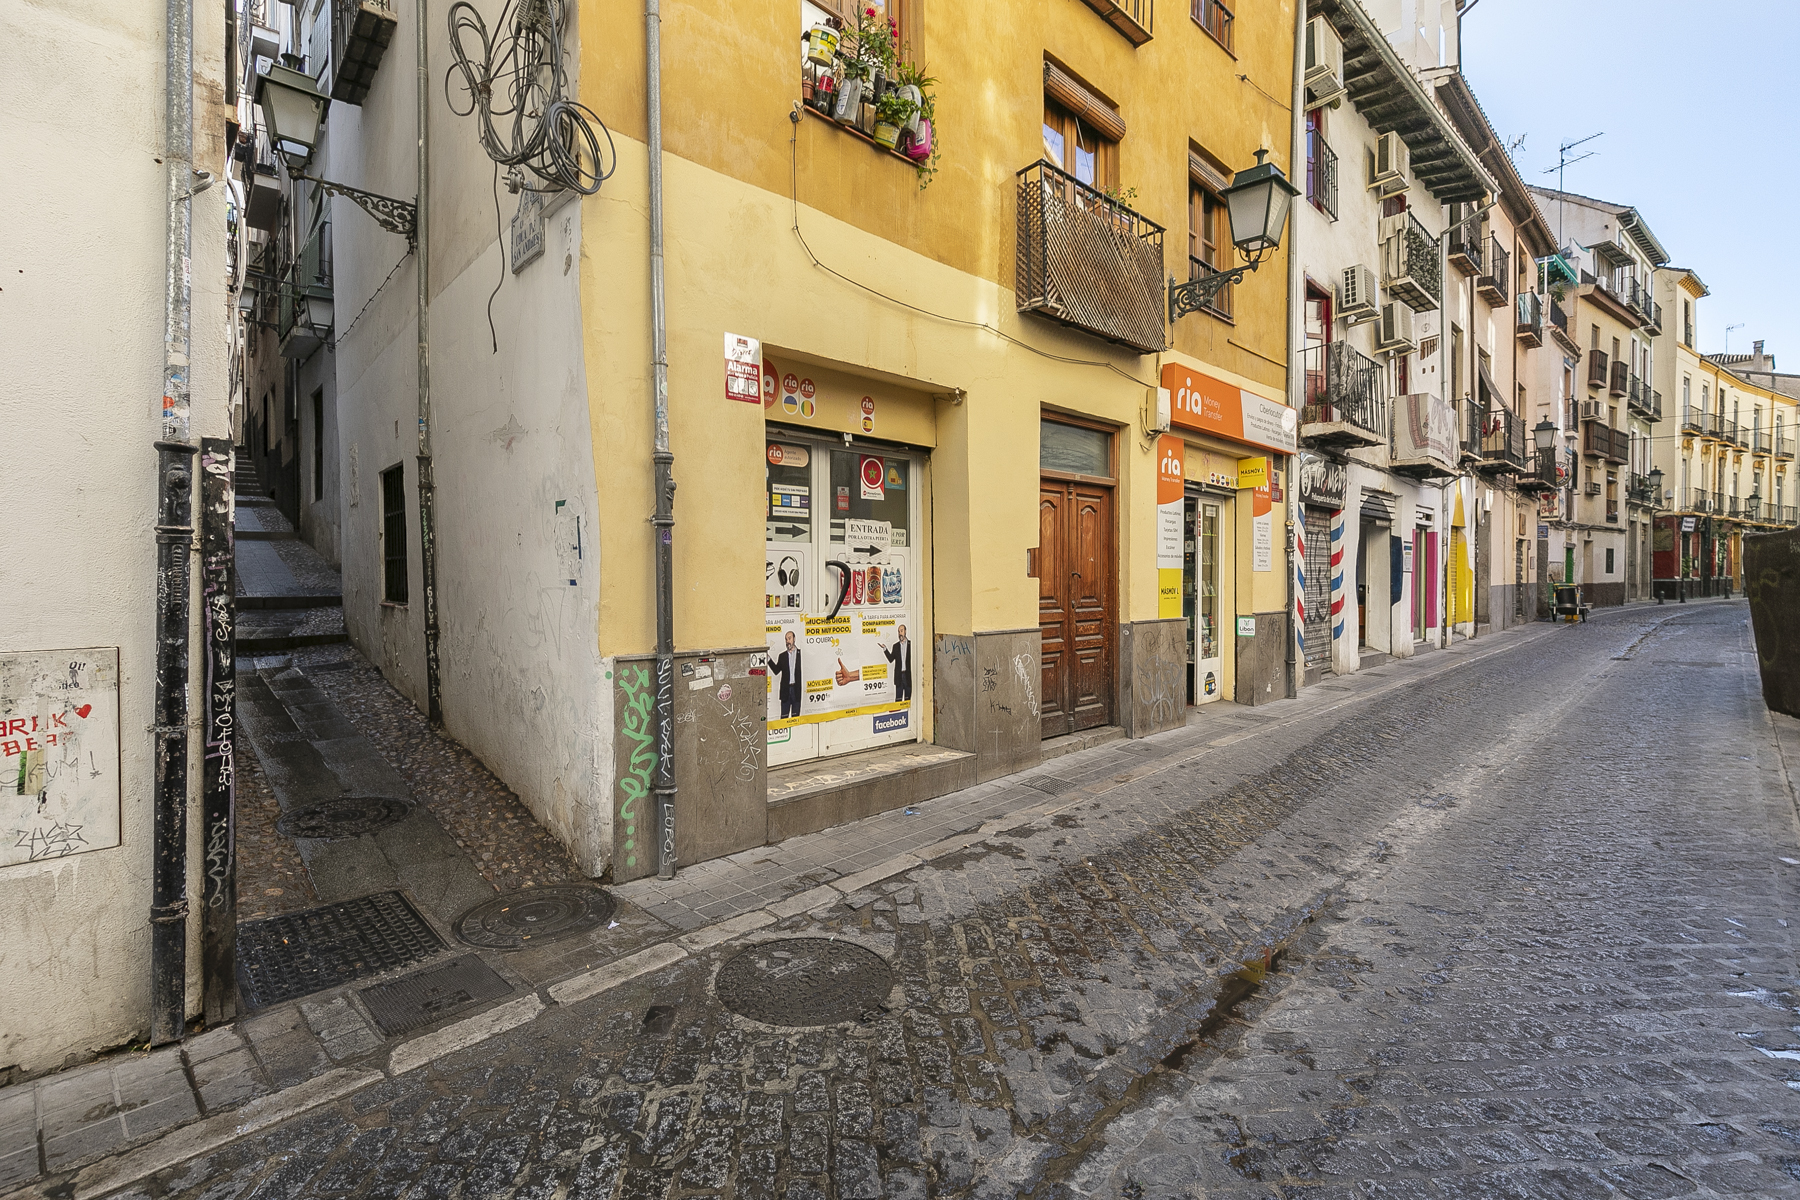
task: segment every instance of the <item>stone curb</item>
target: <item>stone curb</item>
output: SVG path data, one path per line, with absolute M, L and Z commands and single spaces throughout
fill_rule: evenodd
M 384 1070 L 340 1068 L 248 1102 L 237 1109 L 178 1128 L 150 1142 L 79 1168 L 71 1181 L 47 1190 L 44 1178 L 0 1196 L 0 1200 L 97 1198 L 249 1135 L 532 1022 L 546 1012 L 594 998 L 631 981 L 794 916 L 822 911 L 869 887 L 969 847 L 1012 828 L 1052 817 L 1121 787 L 1181 766 L 1216 749 L 1369 701 L 1419 682 L 1411 674 L 1327 703 L 1307 705 L 1303 710 L 1169 754 L 1114 776 L 1104 784 L 1090 784 L 990 820 L 972 833 L 960 834 L 754 910 L 697 929 L 548 985 L 539 993 L 508 1002 L 395 1046 Z M 1507 631 L 1502 646 L 1453 653 L 1468 642 L 1457 643 L 1445 660 L 1425 659 L 1433 676 L 1527 645 L 1563 627 L 1549 622 L 1536 622 Z M 1312 912 L 1340 880 L 1328 874 L 1329 885 L 1310 896 Z M 1643 604 L 1608 609 L 1595 617 L 1640 612 Z

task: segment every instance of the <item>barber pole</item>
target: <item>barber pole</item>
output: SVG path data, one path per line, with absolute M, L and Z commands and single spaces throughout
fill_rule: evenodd
M 1332 634 L 1334 642 L 1344 636 L 1346 593 L 1343 565 L 1344 556 L 1345 510 L 1338 510 L 1332 514 L 1330 525 L 1331 554 L 1330 558 Z

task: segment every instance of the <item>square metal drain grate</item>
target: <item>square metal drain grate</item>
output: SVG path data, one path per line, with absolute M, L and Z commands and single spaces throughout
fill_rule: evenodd
M 438 1020 L 465 1008 L 502 997 L 513 991 L 512 986 L 474 955 L 466 955 L 442 965 L 417 972 L 400 979 L 362 989 L 360 993 L 377 1025 L 387 1038 Z
M 293 913 L 240 924 L 237 935 L 238 975 L 241 994 L 249 1008 L 257 1009 L 416 963 L 447 948 L 442 940 L 399 891 L 389 891 Z

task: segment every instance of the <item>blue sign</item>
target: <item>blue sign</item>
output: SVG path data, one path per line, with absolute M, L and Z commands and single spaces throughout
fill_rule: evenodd
M 909 711 L 902 710 L 897 712 L 875 715 L 873 719 L 873 732 L 878 734 L 904 728 L 908 726 Z

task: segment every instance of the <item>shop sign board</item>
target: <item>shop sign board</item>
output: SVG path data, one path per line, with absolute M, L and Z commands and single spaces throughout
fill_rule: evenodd
M 1347 495 L 1347 465 L 1317 455 L 1302 452 L 1299 465 L 1299 490 L 1302 503 L 1335 511 L 1345 508 Z
M 764 402 L 762 375 L 761 348 L 758 340 L 726 332 L 724 336 L 726 399 L 760 405 Z
M 1238 637 L 1254 637 L 1256 632 L 1256 620 L 1254 616 L 1238 616 L 1236 620 L 1236 632 Z
M 1692 516 L 1687 516 L 1682 518 L 1682 532 L 1687 533 L 1695 532 L 1697 519 Z
M 890 522 L 884 521 L 857 519 L 846 519 L 845 524 L 845 542 L 852 553 L 874 553 L 885 552 L 890 548 L 892 540 L 892 527 Z
M 1182 592 L 1184 557 L 1183 509 L 1184 505 L 1184 462 L 1185 444 L 1179 436 L 1162 435 L 1158 440 L 1156 565 L 1158 573 L 1158 616 L 1162 619 L 1182 617 Z
M 1177 363 L 1165 364 L 1160 381 L 1171 395 L 1171 425 L 1285 453 L 1294 453 L 1297 448 L 1297 417 L 1293 409 Z
M 1269 486 L 1270 481 L 1269 459 L 1265 456 L 1255 456 L 1239 459 L 1237 467 L 1239 489 Z
M 0 866 L 57 859 L 121 844 L 121 800 L 118 653 L 117 647 L 22 652 L 0 655 Z

